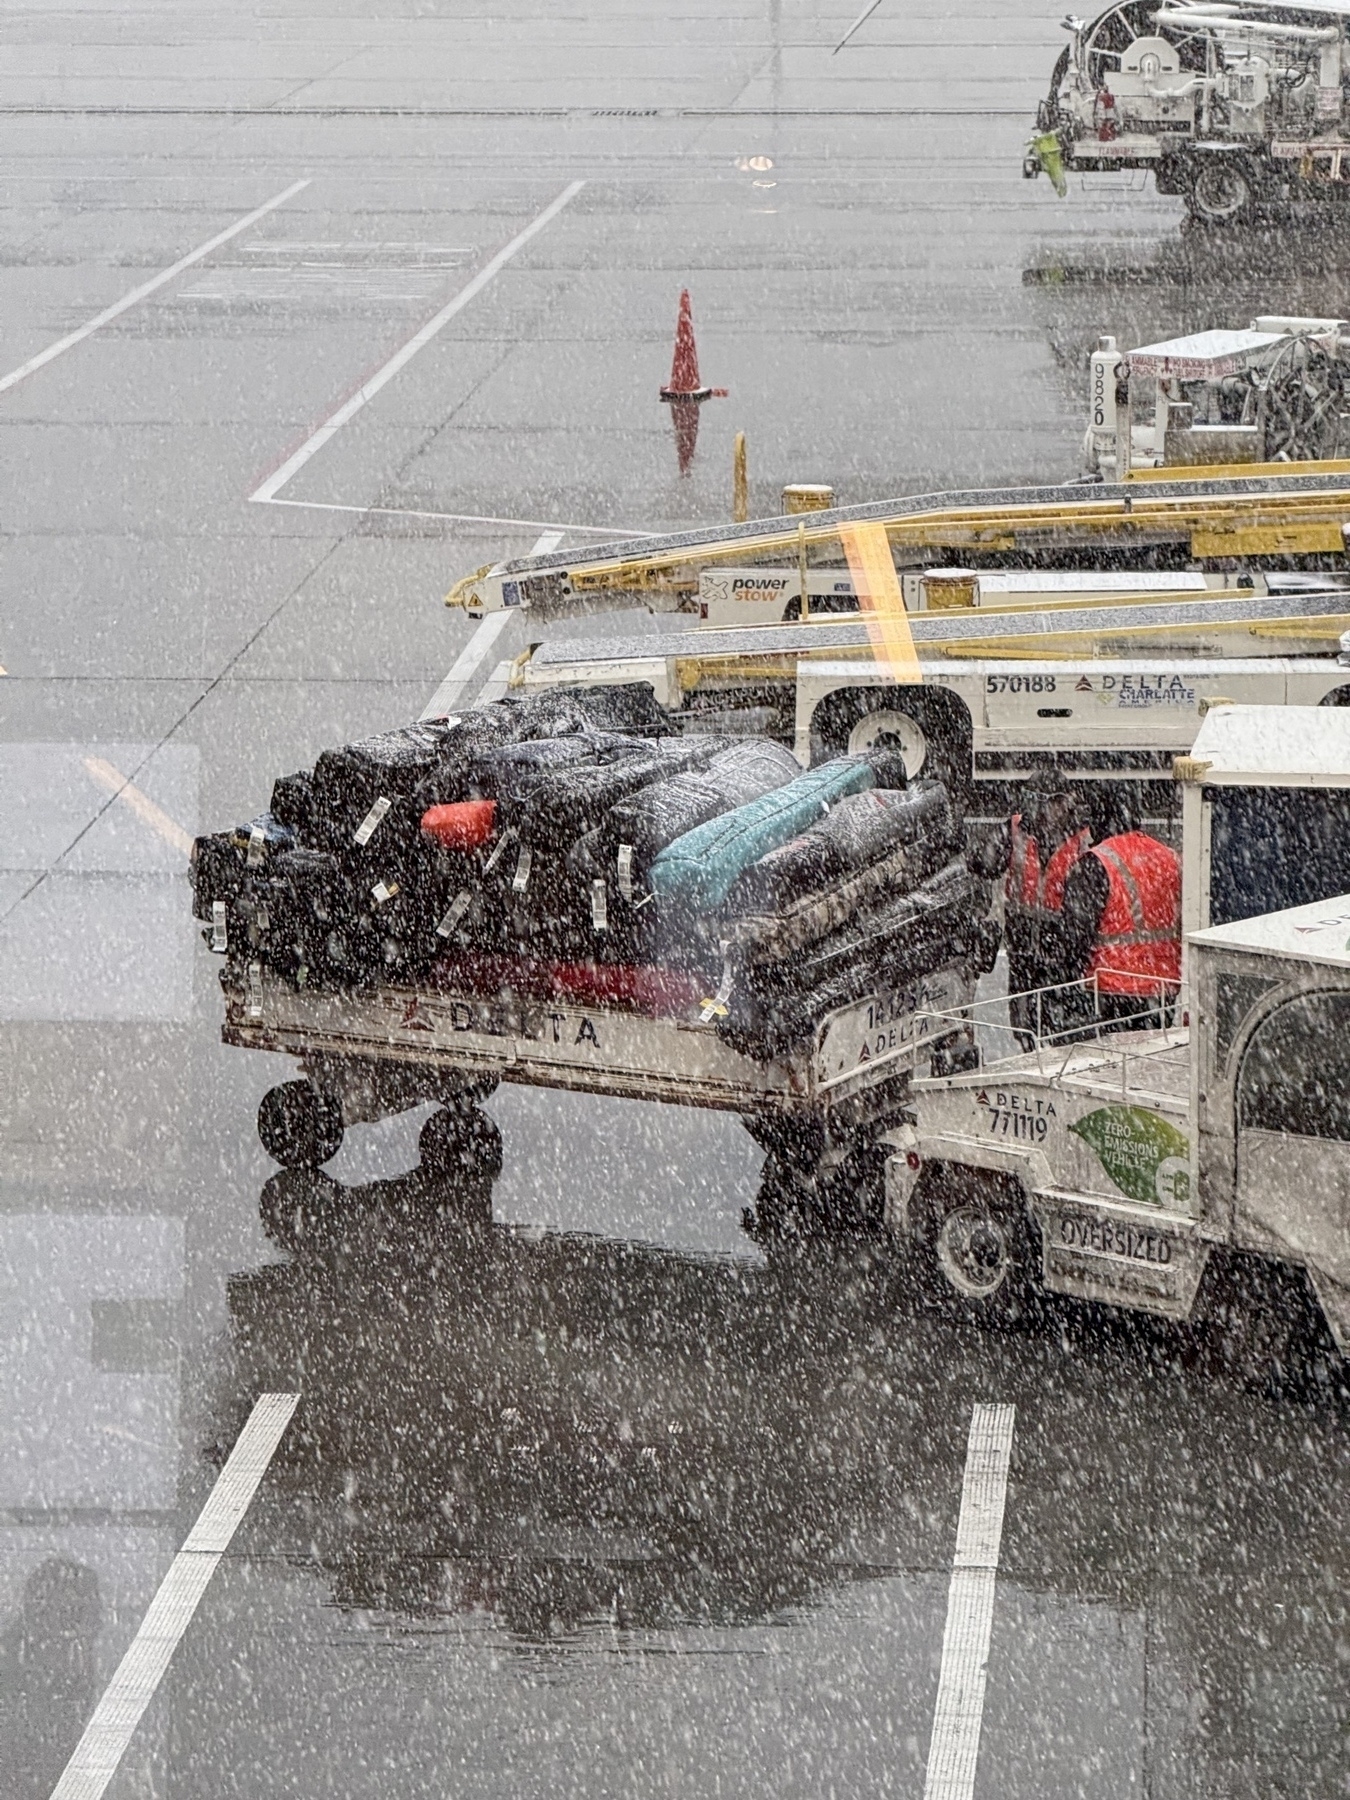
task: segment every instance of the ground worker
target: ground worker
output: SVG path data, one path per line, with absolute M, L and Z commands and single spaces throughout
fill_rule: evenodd
M 1065 980 L 1061 920 L 1067 878 L 1092 843 L 1082 800 L 1064 783 L 1051 776 L 1029 783 L 1022 793 L 1020 810 L 981 849 L 976 867 L 985 875 L 1005 874 L 1005 941 L 1009 971 L 1010 1022 L 1030 1047 L 1029 1034 L 1049 1034 L 1059 1028 L 1054 996 L 1039 996 L 1036 991 Z
M 1177 853 L 1159 839 L 1139 830 L 1117 808 L 1116 829 L 1074 862 L 1064 881 L 1058 925 L 1059 978 L 1066 983 L 1088 978 L 1096 984 L 1095 1018 L 1108 1028 L 1126 1028 L 1164 1019 L 1179 987 L 1181 963 L 1181 868 Z

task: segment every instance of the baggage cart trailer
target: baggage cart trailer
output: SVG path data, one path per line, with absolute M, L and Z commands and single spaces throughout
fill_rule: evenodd
M 902 1122 L 913 1067 L 959 1066 L 965 1031 L 945 1016 L 974 997 L 975 969 L 956 962 L 822 1013 L 798 1049 L 764 1060 L 724 1041 L 716 1026 L 718 1002 L 683 977 L 652 978 L 620 1002 L 578 997 L 537 967 L 522 971 L 517 986 L 471 984 L 447 966 L 414 988 L 386 987 L 337 994 L 299 991 L 261 963 L 252 963 L 241 983 L 227 985 L 223 1041 L 240 1047 L 279 1052 L 298 1058 L 303 1079 L 270 1090 L 259 1110 L 259 1131 L 267 1150 L 287 1167 L 316 1167 L 336 1154 L 346 1125 L 383 1119 L 431 1100 L 445 1107 L 423 1131 L 423 1162 L 448 1172 L 474 1159 L 473 1145 L 497 1139 L 477 1105 L 501 1081 L 735 1112 L 770 1156 L 771 1208 L 789 1206 L 835 1223 L 879 1224 L 886 1134 Z

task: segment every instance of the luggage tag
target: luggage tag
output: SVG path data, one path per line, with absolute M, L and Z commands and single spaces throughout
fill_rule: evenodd
M 212 904 L 212 915 L 210 939 L 210 949 L 216 953 L 225 953 L 228 947 L 227 912 L 226 903 L 222 900 L 214 900 Z
M 725 1017 L 728 1012 L 728 1004 L 734 985 L 734 974 L 730 958 L 727 952 L 728 946 L 723 945 L 724 959 L 722 980 L 716 994 L 711 998 L 703 1001 L 699 1019 L 700 1024 L 708 1025 L 715 1016 Z
M 633 868 L 633 859 L 634 845 L 624 843 L 619 845 L 617 853 L 617 864 L 618 884 L 622 897 L 631 904 L 634 897 Z
M 591 893 L 592 928 L 598 933 L 606 932 L 608 928 L 607 901 L 607 887 L 603 878 L 597 878 L 592 882 Z
M 376 830 L 391 808 L 393 802 L 389 797 L 380 796 L 373 804 L 361 824 L 353 835 L 353 843 L 361 847 L 368 845 Z
M 246 868 L 255 869 L 263 864 L 266 852 L 266 835 L 261 825 L 255 824 L 251 827 L 246 855 Z
M 484 875 L 491 873 L 503 857 L 510 843 L 516 838 L 517 834 L 514 828 L 508 828 L 501 835 L 496 845 L 483 866 Z
M 382 879 L 372 887 L 370 892 L 377 905 L 382 905 L 394 897 L 401 889 L 398 882 L 387 883 Z
M 524 893 L 528 885 L 532 862 L 532 848 L 528 845 L 522 845 L 519 854 L 511 885 L 514 892 Z
M 436 935 L 447 940 L 451 937 L 468 910 L 472 897 L 470 890 L 464 889 L 457 894 L 442 918 L 435 928 Z
M 248 965 L 247 988 L 247 1015 L 251 1018 L 261 1018 L 263 1009 L 262 980 L 262 966 L 260 962 L 254 961 Z

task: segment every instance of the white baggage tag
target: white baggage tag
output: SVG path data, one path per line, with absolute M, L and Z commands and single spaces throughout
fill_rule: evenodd
M 262 980 L 262 967 L 259 961 L 249 963 L 247 982 L 248 995 L 247 1002 L 247 1013 L 250 1018 L 261 1018 L 263 1009 Z
M 607 913 L 607 890 L 605 881 L 601 878 L 597 878 L 592 882 L 591 899 L 592 925 L 594 930 L 598 933 L 607 931 L 608 922 Z
M 472 898 L 470 890 L 466 889 L 458 893 L 435 929 L 437 935 L 444 939 L 450 939 L 468 909 Z
M 734 975 L 729 956 L 724 961 L 722 981 L 716 994 L 703 1002 L 699 1020 L 701 1024 L 709 1024 L 716 1015 L 725 1016 L 728 1010 L 728 1004 L 734 984 Z
M 373 804 L 359 827 L 354 834 L 353 841 L 356 845 L 363 847 L 369 843 L 379 825 L 392 807 L 392 801 L 389 797 L 380 796 Z
M 260 825 L 255 824 L 251 827 L 246 856 L 246 867 L 256 868 L 262 865 L 266 850 L 266 833 Z
M 511 885 L 514 892 L 521 893 L 526 891 L 530 875 L 532 860 L 532 851 L 529 845 L 522 845 Z
M 631 903 L 634 895 L 633 874 L 633 845 L 625 843 L 619 845 L 617 855 L 617 869 L 619 889 L 624 899 Z
M 397 882 L 387 883 L 382 880 L 372 887 L 371 894 L 377 905 L 383 905 L 400 891 L 400 887 Z
M 501 837 L 483 866 L 484 874 L 491 873 L 503 857 L 509 845 L 515 838 L 517 834 L 513 828 L 509 828 L 501 834 Z
M 227 922 L 227 908 L 224 900 L 213 900 L 212 905 L 212 918 L 210 947 L 213 952 L 222 953 L 228 949 Z

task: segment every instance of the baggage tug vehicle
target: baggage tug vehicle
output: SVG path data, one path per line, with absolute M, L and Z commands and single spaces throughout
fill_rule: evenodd
M 1037 1288 L 1182 1320 L 1211 1309 L 1198 1301 L 1211 1262 L 1210 1301 L 1224 1260 L 1235 1251 L 1305 1272 L 1336 1344 L 1350 1358 L 1350 1028 L 1350 742 L 1350 717 L 1301 709 L 1222 706 L 1207 715 L 1191 755 L 1177 759 L 1184 795 L 1185 1023 L 1157 1029 L 1038 1040 L 1033 1049 L 913 1084 L 914 1125 L 902 1129 L 888 1162 L 887 1223 L 951 1306 L 995 1320 L 1017 1315 Z M 1297 1312 L 1274 1304 L 1251 1324 L 1273 1341 L 1297 1322 Z

